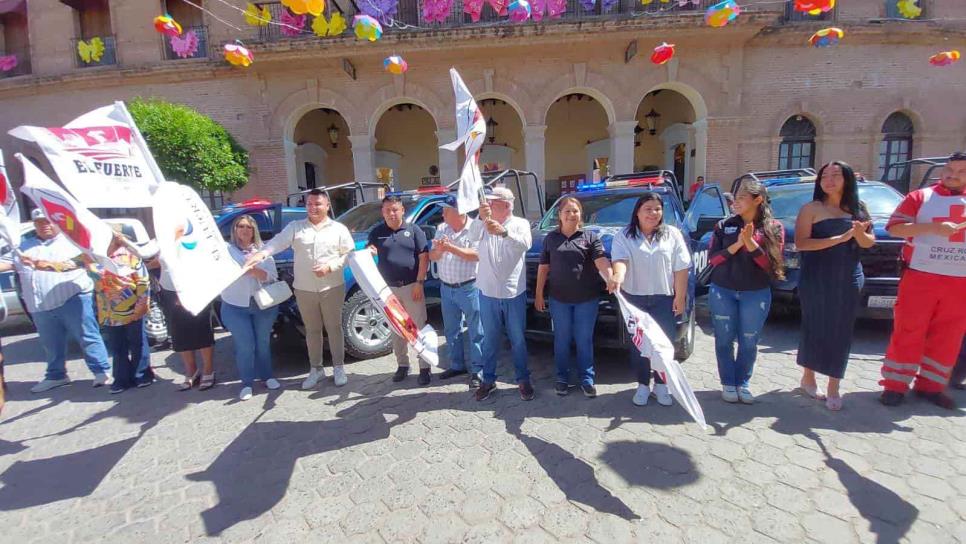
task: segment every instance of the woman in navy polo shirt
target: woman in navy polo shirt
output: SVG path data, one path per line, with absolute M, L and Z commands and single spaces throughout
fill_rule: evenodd
M 555 388 L 557 395 L 567 395 L 569 387 L 571 344 L 576 344 L 577 364 L 581 388 L 585 396 L 595 398 L 593 337 L 600 295 L 604 287 L 601 274 L 609 278 L 611 274 L 611 265 L 605 254 L 602 242 L 597 234 L 582 229 L 582 205 L 575 197 L 566 197 L 557 205 L 559 229 L 548 234 L 543 243 L 536 281 L 535 308 L 542 313 L 548 307 L 543 294 L 545 286 L 549 286 L 549 306 L 554 332 L 554 351 L 557 373 Z
M 681 315 L 685 310 L 689 270 L 691 266 L 691 259 L 687 244 L 680 230 L 663 222 L 663 201 L 657 193 L 646 192 L 636 202 L 628 226 L 615 234 L 612 246 L 613 276 L 607 290 L 614 292 L 619 289 L 630 303 L 651 315 L 670 339 L 674 340 L 676 325 L 675 315 Z M 651 394 L 650 384 L 652 373 L 655 381 L 654 395 L 660 405 L 668 406 L 674 403 L 662 376 L 656 371 L 652 372 L 650 359 L 642 356 L 635 346 L 629 345 L 629 357 L 638 374 L 638 387 L 633 399 L 634 405 L 645 406 Z

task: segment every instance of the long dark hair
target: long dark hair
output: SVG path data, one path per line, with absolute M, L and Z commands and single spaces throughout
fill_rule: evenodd
M 857 177 L 852 167 L 848 164 L 842 161 L 833 161 L 821 167 L 816 178 L 813 195 L 813 201 L 825 202 L 828 196 L 821 186 L 821 180 L 824 172 L 829 168 L 833 166 L 837 166 L 841 169 L 844 181 L 843 192 L 840 203 L 840 209 L 845 212 L 850 214 L 854 220 L 867 220 L 869 216 L 867 209 L 864 203 L 860 201 L 858 194 L 858 188 Z
M 758 181 L 745 179 L 741 184 L 739 191 L 743 191 L 755 198 L 761 196 L 763 201 L 758 205 L 755 217 L 753 222 L 756 230 L 763 232 L 762 248 L 770 263 L 773 277 L 779 280 L 785 280 L 785 275 L 780 236 L 778 229 L 779 225 L 774 218 L 770 205 L 770 200 L 765 185 Z
M 654 201 L 660 204 L 662 211 L 664 206 L 663 199 L 656 193 L 648 191 L 642 194 L 636 202 L 631 215 L 629 223 L 624 232 L 628 238 L 640 238 L 643 234 L 639 228 L 637 215 L 640 209 L 646 202 Z M 663 214 L 655 232 L 655 239 L 659 240 L 663 238 L 667 231 L 666 225 L 664 223 Z

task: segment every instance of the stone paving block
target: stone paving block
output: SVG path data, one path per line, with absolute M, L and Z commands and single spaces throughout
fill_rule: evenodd
M 547 346 L 534 345 L 531 361 L 538 398 L 524 403 L 508 383 L 492 401 L 476 404 L 463 381 L 435 382 L 426 388 L 391 383 L 392 357 L 351 363 L 349 385 L 336 390 L 329 382 L 312 393 L 298 389 L 305 362 L 276 359 L 284 390 L 237 403 L 237 373 L 230 366 L 231 340 L 220 332 L 215 354 L 221 384 L 211 391 L 177 394 L 169 382 L 115 397 L 93 390 L 83 380 L 39 398 L 25 392 L 43 365 L 25 356 L 39 348 L 34 337 L 4 338 L 10 401 L 0 426 L 0 522 L 5 528 L 2 541 L 165 543 L 172 542 L 526 542 L 768 542 L 951 542 L 966 531 L 966 418 L 913 400 L 893 410 L 876 402 L 879 357 L 889 333 L 875 324 L 858 324 L 853 347 L 857 354 L 845 383 L 847 410 L 835 415 L 793 391 L 801 374 L 793 362 L 798 323 L 769 320 L 753 384 L 760 401 L 752 406 L 734 406 L 721 402 L 711 338 L 702 330 L 686 367 L 712 428 L 702 433 L 677 407 L 632 406 L 633 379 L 623 354 L 599 355 L 599 398 L 557 397 L 552 393 L 552 356 Z M 176 357 L 154 353 L 154 363 L 162 379 L 172 379 L 181 369 Z M 74 358 L 67 364 L 74 376 L 85 376 L 84 363 Z M 50 482 L 38 474 L 57 474 Z

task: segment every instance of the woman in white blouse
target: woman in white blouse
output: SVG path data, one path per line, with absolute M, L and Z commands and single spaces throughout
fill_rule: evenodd
M 277 271 L 272 256 L 267 258 L 246 272 L 222 292 L 221 316 L 222 322 L 232 335 L 236 362 L 243 386 L 239 395 L 240 400 L 251 399 L 255 378 L 262 380 L 268 389 L 277 389 L 281 386 L 273 376 L 270 346 L 272 328 L 278 312 L 277 306 L 265 309 L 260 309 L 253 297 L 263 284 L 277 280 Z M 244 264 L 248 257 L 261 249 L 262 241 L 255 220 L 249 215 L 243 215 L 235 220 L 232 226 L 229 252 L 238 264 Z
M 671 341 L 675 339 L 676 315 L 681 315 L 685 310 L 689 271 L 691 259 L 682 231 L 663 222 L 663 201 L 657 193 L 647 192 L 642 195 L 635 204 L 628 227 L 622 229 L 614 236 L 611 252 L 613 273 L 607 289 L 611 292 L 620 290 L 630 303 L 651 315 Z M 642 356 L 635 346 L 629 345 L 629 357 L 637 372 L 638 387 L 633 399 L 634 405 L 645 406 L 651 394 L 650 384 L 652 372 L 650 359 Z M 667 406 L 674 402 L 660 373 L 653 371 L 655 385 L 653 393 L 660 405 Z

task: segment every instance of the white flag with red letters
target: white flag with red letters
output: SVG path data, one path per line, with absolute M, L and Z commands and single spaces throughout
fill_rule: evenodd
M 99 108 L 79 117 L 62 127 L 19 126 L 8 132 L 17 138 L 37 143 L 46 156 L 63 185 L 86 207 L 125 207 L 151 207 L 151 195 L 165 179 L 123 102 L 116 101 L 114 105 Z

